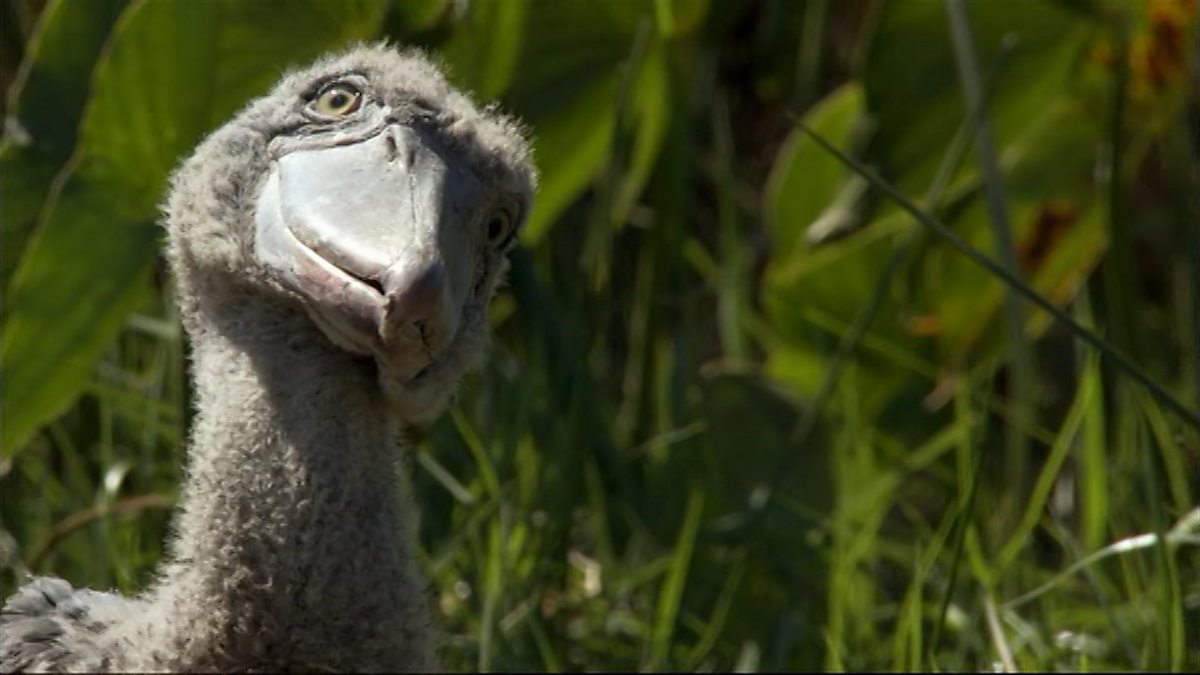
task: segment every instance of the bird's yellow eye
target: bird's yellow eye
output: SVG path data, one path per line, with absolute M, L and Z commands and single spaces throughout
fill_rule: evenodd
M 317 113 L 325 117 L 334 118 L 343 117 L 356 111 L 361 103 L 362 95 L 357 89 L 347 84 L 340 83 L 329 86 L 320 93 L 312 104 L 312 109 Z

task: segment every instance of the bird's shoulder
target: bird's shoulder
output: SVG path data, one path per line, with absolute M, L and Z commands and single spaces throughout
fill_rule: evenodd
M 39 672 L 69 670 L 107 670 L 109 665 L 98 642 L 100 636 L 108 626 L 130 610 L 130 601 L 113 594 L 74 588 L 64 580 L 51 577 L 35 577 L 19 589 L 0 609 L 0 672 Z

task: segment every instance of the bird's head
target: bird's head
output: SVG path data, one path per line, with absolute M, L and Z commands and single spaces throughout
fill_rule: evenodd
M 471 366 L 486 337 L 486 308 L 506 268 L 506 255 L 530 208 L 537 177 L 522 130 L 514 121 L 456 91 L 422 54 L 379 45 L 356 48 L 284 77 L 270 94 L 251 103 L 233 120 L 209 137 L 176 173 L 167 209 L 171 259 L 186 295 L 212 283 L 236 293 L 267 294 L 300 307 L 334 346 L 375 360 L 383 387 L 408 419 L 425 419 L 444 407 L 460 375 Z

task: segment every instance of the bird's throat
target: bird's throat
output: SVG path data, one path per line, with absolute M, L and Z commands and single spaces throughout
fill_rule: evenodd
M 396 658 L 396 632 L 416 631 L 427 622 L 423 591 L 410 564 L 406 497 L 402 494 L 394 435 L 379 399 L 370 366 L 328 345 L 308 322 L 262 308 L 254 314 L 256 322 L 209 320 L 202 340 L 196 340 L 193 362 L 199 411 L 192 433 L 171 561 L 151 599 L 192 620 L 180 622 L 187 630 L 169 638 L 173 650 L 194 655 L 182 665 L 222 667 L 221 654 L 227 652 L 243 663 L 250 651 L 269 664 L 292 658 L 298 667 L 352 666 L 311 661 L 342 650 L 328 650 L 329 641 L 348 640 L 364 644 L 363 663 Z

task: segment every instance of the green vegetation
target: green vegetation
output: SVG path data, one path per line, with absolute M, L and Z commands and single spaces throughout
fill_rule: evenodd
M 1200 129 L 1194 0 L 873 1 L 293 1 L 15 0 L 4 5 L 8 124 L 1 150 L 3 441 L 0 469 L 0 594 L 7 596 L 26 570 L 129 593 L 146 583 L 160 553 L 177 487 L 190 412 L 185 353 L 161 261 L 156 211 L 170 169 L 197 141 L 292 66 L 357 40 L 387 39 L 436 51 L 459 84 L 523 117 L 534 137 L 544 185 L 492 318 L 497 335 L 490 359 L 442 421 L 417 432 L 411 480 L 420 505 L 421 558 L 447 639 L 445 658 L 454 669 L 937 669 L 1200 670 Z

